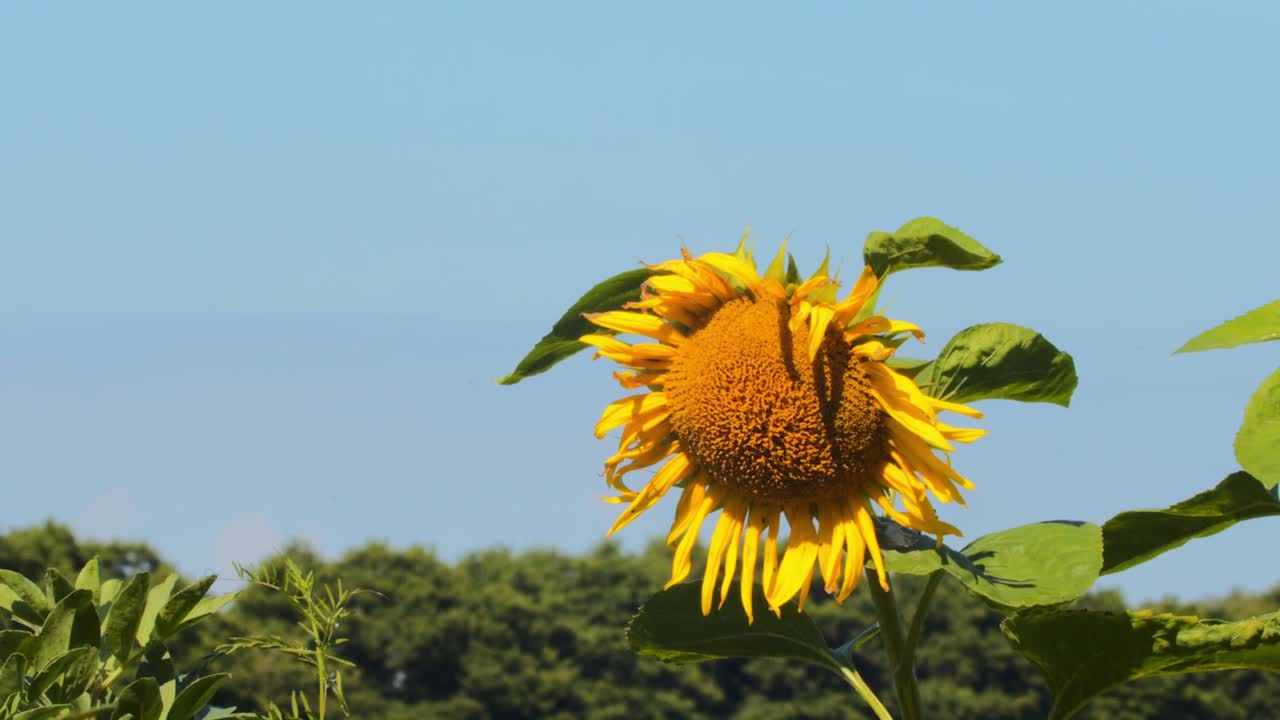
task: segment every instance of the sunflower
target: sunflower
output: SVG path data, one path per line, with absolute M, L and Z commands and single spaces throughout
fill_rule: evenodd
M 986 431 L 949 426 L 937 418 L 942 410 L 980 419 L 972 408 L 925 395 L 912 380 L 886 363 L 908 335 L 923 340 L 920 327 L 871 313 L 879 278 L 866 266 L 844 300 L 838 300 L 838 282 L 828 276 L 826 260 L 808 280 L 780 272 L 785 247 L 763 277 L 749 253 L 711 253 L 659 263 L 641 289 L 641 299 L 618 310 L 585 315 L 592 324 L 611 332 L 585 335 L 580 340 L 629 370 L 613 373 L 624 389 L 644 391 L 608 404 L 594 430 L 597 438 L 621 427 L 620 449 L 604 463 L 604 477 L 617 495 L 606 500 L 628 504 L 608 534 L 617 532 L 677 487 L 681 489 L 667 543 L 674 551 L 669 588 L 690 575 L 693 550 L 704 522 L 719 510 L 702 580 L 701 612 L 710 614 L 717 591 L 722 608 L 740 566 L 740 599 L 750 620 L 758 564 L 769 608 L 780 614 L 781 605 L 798 596 L 801 610 L 816 569 L 820 570 L 827 591 L 842 603 L 856 588 L 869 555 L 883 589 L 889 586 L 875 530 L 873 506 L 903 526 L 942 536 L 960 532 L 938 518 L 927 492 L 943 502 L 962 501 L 959 489 L 974 486 L 949 463 L 954 442 L 972 442 Z M 629 472 L 659 466 L 644 487 L 632 491 L 623 479 Z M 613 333 L 640 336 L 654 342 L 625 343 Z M 783 519 L 790 530 L 784 551 L 780 552 Z

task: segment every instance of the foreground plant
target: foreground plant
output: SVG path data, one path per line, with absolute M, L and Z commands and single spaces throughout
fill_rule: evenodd
M 973 441 L 983 431 L 953 427 L 937 419 L 942 410 L 981 418 L 964 403 L 997 398 L 1067 405 L 1077 382 L 1072 359 L 1032 330 L 1000 322 L 973 326 L 955 335 L 933 361 L 903 359 L 895 353 L 910 336 L 924 339 L 919 327 L 875 314 L 874 305 L 881 282 L 893 272 L 928 265 L 982 271 L 1001 259 L 975 240 L 932 218 L 920 218 L 891 233 L 871 233 L 863 252 L 866 267 L 842 301 L 824 264 L 805 280 L 783 250 L 761 274 L 743 240 L 736 252 L 691 256 L 614 276 L 587 292 L 501 383 L 516 383 L 589 346 L 630 370 L 614 374 L 624 388 L 646 390 L 609 405 L 595 430 L 598 437 L 621 427 L 620 450 L 605 462 L 605 479 L 628 507 L 609 532 L 620 529 L 675 487 L 682 488 L 668 543 L 675 551 L 671 579 L 628 626 L 628 639 L 635 651 L 677 663 L 738 656 L 788 657 L 818 663 L 843 677 L 881 719 L 891 714 L 857 673 L 856 656 L 878 634 L 890 663 L 900 716 L 922 717 L 913 659 L 932 594 L 948 575 L 1008 617 L 1003 627 L 1011 642 L 1044 671 L 1057 695 L 1051 717 L 1066 717 L 1108 686 L 1152 674 L 1233 667 L 1280 668 L 1280 621 L 1270 617 L 1228 626 L 1194 618 L 1088 613 L 1060 609 L 1086 592 L 1100 574 L 1119 571 L 1242 519 L 1280 513 L 1280 504 L 1255 477 L 1238 472 L 1207 493 L 1162 511 L 1124 513 L 1102 526 L 1084 522 L 1039 523 L 986 536 L 957 551 L 941 542 L 957 529 L 938 520 L 926 492 L 946 503 L 973 486 L 950 466 L 951 443 Z M 879 622 L 833 651 L 801 611 L 816 567 L 828 591 L 842 601 L 855 589 L 866 562 Z M 720 511 L 701 585 L 684 585 L 700 526 L 716 510 Z M 887 572 L 929 576 L 909 621 L 903 621 Z M 638 492 L 622 480 L 632 470 L 655 466 L 660 468 Z M 741 610 L 724 606 L 738 565 L 742 565 Z M 1265 410 L 1246 414 L 1272 423 L 1280 393 L 1273 393 Z M 625 343 L 613 333 L 639 336 L 656 342 Z M 762 601 L 774 612 L 761 618 L 752 609 Z M 780 550 L 782 519 L 790 535 Z M 1275 462 L 1275 444 L 1260 452 Z M 761 585 L 754 573 L 762 553 Z
M 208 720 L 249 716 L 207 705 L 219 686 L 231 677 L 226 674 L 200 675 L 175 669 L 167 644 L 178 634 L 212 615 L 236 597 L 234 593 L 206 597 L 217 576 L 210 575 L 176 591 L 176 573 L 152 585 L 150 573 L 139 573 L 125 579 L 100 580 L 98 559 L 88 562 L 72 583 L 53 568 L 46 572 L 41 585 L 12 570 L 0 570 L 0 607 L 18 629 L 0 631 L 0 720 L 45 720 L 100 717 L 116 720 Z
M 275 636 L 237 637 L 217 648 L 218 653 L 227 654 L 246 649 L 266 650 L 287 655 L 313 668 L 316 680 L 315 710 L 304 692 L 292 691 L 287 711 L 272 702 L 265 713 L 258 716 L 267 720 L 326 720 L 328 699 L 332 695 L 344 717 L 350 717 L 350 712 L 343 693 L 341 667 L 354 667 L 353 663 L 335 655 L 333 650 L 347 640 L 338 634 L 341 622 L 350 615 L 349 604 L 356 595 L 367 590 L 345 590 L 340 579 L 335 586 L 317 586 L 313 572 L 305 572 L 291 559 L 286 557 L 281 563 L 250 568 L 237 565 L 235 570 L 242 580 L 280 594 L 287 600 L 300 617 L 297 623 L 306 633 L 302 641 L 291 641 Z

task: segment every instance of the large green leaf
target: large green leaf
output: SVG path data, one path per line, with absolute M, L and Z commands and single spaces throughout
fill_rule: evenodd
M 0 702 L 14 693 L 21 691 L 24 687 L 29 663 L 25 655 L 15 653 L 10 655 L 0 667 Z
M 1268 493 L 1258 481 L 1245 472 L 1237 472 L 1228 476 L 1214 488 L 1164 509 L 1127 511 L 1114 516 L 1103 525 L 1104 549 L 1103 574 L 1118 572 L 1132 567 L 1186 543 L 1191 539 L 1213 535 L 1240 521 L 1261 517 L 1280 515 L 1280 503 Z
M 232 592 L 217 596 L 206 597 L 198 601 L 192 610 L 187 614 L 174 631 L 174 633 L 180 632 L 196 624 L 220 610 L 236 598 L 239 592 Z
M 71 641 L 77 615 L 81 608 L 88 607 L 92 602 L 92 593 L 88 590 L 76 590 L 63 598 L 48 615 L 38 634 L 38 640 L 34 656 L 30 658 L 34 670 L 38 672 L 44 670 L 54 659 L 71 649 Z
M 1246 313 L 1198 335 L 1179 348 L 1176 353 L 1192 352 L 1235 347 L 1240 345 L 1280 339 L 1280 299 Z
M 169 599 L 178 579 L 177 573 L 168 576 L 163 580 L 151 587 L 147 594 L 146 603 L 136 630 L 136 638 L 140 646 L 144 647 L 149 643 L 158 616 Z
M 88 561 L 79 572 L 75 581 L 75 587 L 78 589 L 89 589 L 93 594 L 95 603 L 99 601 L 101 584 L 100 579 L 100 567 L 99 558 L 95 556 Z
M 39 670 L 31 682 L 28 692 L 31 697 L 38 697 L 42 695 L 69 670 L 76 671 L 87 658 L 91 658 L 97 654 L 97 649 L 89 647 L 78 647 L 67 651 L 52 659 L 43 669 Z
M 908 222 L 894 233 L 874 232 L 870 233 L 864 246 L 864 261 L 880 277 L 902 269 L 939 266 L 960 270 L 984 270 L 1000 263 L 1002 258 L 966 234 L 931 217 L 922 217 Z
M 38 585 L 18 572 L 0 568 L 0 582 L 11 591 L 0 595 L 0 607 L 10 611 L 17 618 L 25 621 L 33 627 L 39 627 L 47 614 L 54 605 Z
M 1028 402 L 1047 402 L 1067 406 L 1078 381 L 1072 357 L 1055 346 L 1036 331 L 1008 323 L 997 322 L 977 325 L 964 329 L 951 338 L 936 359 L 919 371 L 913 380 L 928 394 L 964 403 L 985 399 L 1007 399 Z
M 112 720 L 119 720 L 126 715 L 131 715 L 134 720 L 160 720 L 164 708 L 158 684 L 153 678 L 146 677 L 134 681 L 122 690 L 116 704 L 116 709 L 111 716 Z
M 943 546 L 942 550 L 921 550 L 909 552 L 884 551 L 887 569 L 893 573 L 927 575 L 941 569 L 960 581 L 968 591 L 1001 611 L 1008 612 L 1032 607 L 1058 605 L 1072 601 L 1086 593 L 1098 576 L 1102 566 L 1103 548 L 1101 527 L 1088 523 L 1057 521 L 1031 524 L 983 536 L 959 551 Z
M 191 720 L 197 712 L 206 706 L 221 685 L 229 679 L 231 675 L 223 673 L 205 676 L 196 680 L 183 689 L 177 696 L 169 710 L 166 720 Z
M 1245 410 L 1243 423 L 1237 433 L 1234 444 L 1235 454 L 1242 467 L 1267 487 L 1273 487 L 1280 482 L 1280 370 L 1277 370 L 1264 381 L 1251 398 Z
M 776 657 L 806 660 L 839 671 L 842 665 L 828 648 L 820 632 L 808 616 L 799 612 L 793 604 L 783 606 L 781 618 L 770 611 L 762 590 L 757 585 L 754 597 L 754 623 L 749 623 L 745 612 L 735 597 L 708 616 L 702 616 L 700 601 L 701 583 L 685 583 L 656 594 L 646 601 L 628 625 L 626 632 L 629 645 L 635 652 L 667 662 L 680 664 L 734 657 Z
M 1123 682 L 1158 675 L 1249 667 L 1280 672 L 1280 612 L 1236 622 L 1227 622 L 1164 614 L 1081 611 L 1058 611 L 1021 614 L 1006 619 L 1001 627 L 1016 648 L 1043 671 L 1054 693 L 1054 703 L 1048 718 L 1055 720 L 1069 717 L 1094 696 Z
M 606 329 L 597 327 L 582 317 L 583 313 L 601 312 L 620 309 L 627 302 L 639 300 L 641 285 L 656 272 L 646 267 L 624 272 L 607 279 L 592 288 L 570 307 L 551 329 L 517 365 L 513 372 L 499 379 L 500 384 L 509 385 L 531 376 L 544 372 L 562 360 L 587 347 L 577 339 L 590 333 L 610 333 Z
M 103 630 L 103 636 L 111 653 L 120 662 L 125 662 L 135 646 L 137 633 L 147 601 L 150 578 L 149 573 L 143 572 L 132 577 L 116 596 L 105 619 Z
M 155 633 L 158 639 L 164 639 L 175 633 L 183 621 L 204 597 L 217 579 L 217 575 L 209 575 L 189 585 L 173 595 L 163 607 L 156 619 L 155 626 Z

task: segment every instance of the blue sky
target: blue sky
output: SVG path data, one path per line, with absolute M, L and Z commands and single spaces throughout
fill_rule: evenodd
M 145 538 L 190 572 L 225 572 L 301 536 L 331 555 L 370 539 L 434 547 L 447 557 L 495 544 L 589 548 L 613 520 L 599 468 L 611 447 L 589 433 L 601 406 L 618 394 L 605 363 L 581 357 L 512 389 L 493 385 L 581 292 L 601 277 L 676 253 L 731 248 L 747 224 L 764 252 L 788 236 L 802 267 L 813 268 L 826 248 L 852 272 L 866 234 L 931 214 L 965 230 L 1005 256 L 1005 264 L 983 274 L 925 270 L 895 275 L 883 296 L 898 316 L 926 327 L 933 352 L 965 325 L 1000 319 L 1034 327 L 1075 356 L 1082 383 L 1071 408 L 985 402 L 989 436 L 954 459 L 978 485 L 968 507 L 943 514 L 972 536 L 1044 518 L 1102 520 L 1123 509 L 1168 505 L 1209 487 L 1235 468 L 1230 444 L 1246 398 L 1279 361 L 1274 345 L 1171 358 L 1170 352 L 1198 331 L 1275 298 L 1280 239 L 1271 220 L 1280 183 L 1279 11 L 1274 4 L 952 4 L 568 4 L 284 3 L 205 6 L 7 3 L 0 7 L 0 441 L 7 495 L 4 528 L 57 518 L 89 536 Z M 1260 519 L 1105 581 L 1137 598 L 1263 589 L 1280 581 L 1269 556 L 1278 523 Z M 665 529 L 670 507 L 663 504 L 621 538 L 632 548 Z

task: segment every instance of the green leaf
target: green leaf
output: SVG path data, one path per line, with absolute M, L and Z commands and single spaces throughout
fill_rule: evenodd
M 1255 309 L 1202 333 L 1186 343 L 1174 353 L 1181 353 L 1230 348 L 1245 344 L 1262 342 L 1280 339 L 1280 299 Z
M 46 720 L 54 718 L 62 717 L 64 713 L 70 710 L 70 705 L 52 705 L 39 707 L 24 711 L 13 716 L 13 720 Z
M 1115 573 L 1132 567 L 1186 543 L 1191 539 L 1213 535 L 1241 521 L 1261 517 L 1280 515 L 1280 503 L 1270 495 L 1258 481 L 1245 472 L 1237 472 L 1228 476 L 1214 488 L 1164 509 L 1127 511 L 1114 516 L 1103 525 L 1104 551 L 1103 574 Z
M 1280 370 L 1277 370 L 1262 383 L 1250 400 L 1245 410 L 1243 423 L 1237 433 L 1234 444 L 1236 457 L 1242 467 L 1267 487 L 1273 487 L 1280 483 Z
M 103 636 L 111 653 L 121 664 L 126 661 L 134 647 L 139 626 L 146 605 L 150 579 L 149 573 L 143 572 L 132 577 L 119 592 L 111 606 L 104 623 Z
M 940 569 L 957 579 L 968 591 L 997 609 L 1006 612 L 1040 606 L 1051 606 L 1070 602 L 1086 593 L 1098 576 L 1102 566 L 1103 548 L 1101 527 L 1089 523 L 1055 521 L 1031 524 L 983 536 L 959 551 L 944 546 L 941 550 L 924 550 L 909 552 L 884 551 L 885 563 L 890 572 L 926 576 Z
M 93 594 L 95 603 L 99 602 L 101 585 L 100 578 L 100 567 L 99 558 L 95 556 L 87 562 L 79 572 L 75 581 L 75 589 L 89 589 Z
M 64 577 L 56 568 L 49 568 L 45 573 L 44 579 L 46 596 L 55 604 L 60 601 L 75 589 L 71 582 Z
M 759 585 L 754 590 L 754 624 L 749 624 L 744 610 L 735 598 L 707 616 L 701 614 L 701 583 L 687 583 L 674 586 L 649 598 L 627 626 L 626 634 L 630 648 L 638 654 L 654 657 L 664 662 L 681 664 L 733 657 L 778 657 L 805 660 L 839 671 L 842 665 L 830 651 L 820 632 L 808 616 L 799 612 L 794 604 L 784 605 L 780 618 L 771 611 Z
M 136 637 L 139 645 L 145 647 L 150 640 L 159 613 L 169 599 L 178 578 L 176 573 L 170 575 L 150 589 L 147 595 L 146 604 L 140 619 L 136 632 Z
M 202 599 L 217 579 L 217 575 L 209 575 L 191 584 L 172 596 L 164 606 L 157 617 L 155 625 L 155 633 L 159 639 L 164 639 L 175 633 L 183 621 Z
M 38 641 L 34 655 L 30 659 L 34 670 L 38 672 L 47 668 L 54 659 L 71 649 L 71 641 L 77 613 L 82 608 L 92 604 L 92 593 L 87 590 L 76 590 L 64 598 L 48 615 L 38 634 Z
M 1055 612 L 1022 614 L 1006 619 L 1001 627 L 1016 649 L 1040 668 L 1054 692 L 1054 703 L 1048 718 L 1058 720 L 1071 716 L 1091 698 L 1112 687 L 1131 680 L 1160 675 L 1239 668 L 1253 668 L 1280 671 L 1280 612 L 1236 622 L 1201 620 L 1195 617 L 1142 613 L 1110 613 L 1094 611 L 1059 611 Z
M 870 233 L 864 246 L 864 261 L 881 278 L 890 273 L 909 268 L 941 266 L 959 270 L 984 270 L 999 264 L 1002 259 L 973 238 L 935 218 L 923 217 L 908 222 L 894 233 L 874 232 Z
M 19 646 L 27 639 L 32 637 L 31 633 L 23 630 L 4 630 L 0 632 L 0 662 L 18 650 Z M 0 696 L 1 701 L 4 696 Z
M 15 617 L 26 621 L 36 627 L 43 623 L 45 617 L 52 608 L 52 603 L 39 586 L 21 574 L 11 570 L 0 569 L 0 581 L 11 590 L 16 597 L 11 604 L 3 607 L 12 612 Z
M 116 709 L 112 716 L 112 720 L 121 720 L 126 714 L 132 715 L 135 720 L 160 720 L 163 712 L 163 703 L 158 685 L 154 679 L 146 677 L 134 681 L 122 690 L 116 704 Z
M 32 681 L 28 692 L 31 697 L 38 697 L 44 694 L 65 673 L 69 670 L 76 670 L 83 664 L 85 659 L 93 657 L 97 652 L 97 648 L 85 647 L 78 647 L 67 651 L 59 655 L 49 662 L 47 666 L 38 672 Z
M 1036 331 L 1012 324 L 997 322 L 977 325 L 964 329 L 951 338 L 936 359 L 916 374 L 915 381 L 927 394 L 961 403 L 985 399 L 1007 399 L 1028 402 L 1049 402 L 1067 407 L 1078 381 L 1072 357 L 1056 347 Z
M 609 330 L 597 327 L 584 318 L 581 314 L 618 310 L 627 302 L 639 300 L 641 285 L 657 272 L 648 268 L 641 268 L 620 273 L 596 285 L 571 306 L 553 327 L 517 365 L 512 373 L 500 378 L 497 382 L 504 385 L 514 384 L 525 378 L 544 372 L 559 362 L 588 346 L 578 341 L 581 336 L 594 333 L 609 334 Z
M 28 659 L 23 655 L 14 653 L 10 655 L 0 668 L 0 700 L 7 698 L 15 692 L 19 692 L 23 689 L 28 666 Z
M 215 613 L 234 600 L 239 592 L 231 592 L 218 596 L 206 597 L 199 601 L 178 626 L 174 632 L 180 632 L 196 624 Z
M 104 606 L 113 603 L 123 584 L 121 579 L 117 578 L 111 578 L 101 583 L 99 597 L 98 601 L 100 606 Z
M 196 713 L 206 706 L 221 685 L 229 679 L 231 675 L 223 673 L 205 676 L 196 680 L 183 689 L 177 696 L 169 710 L 166 720 L 189 720 L 194 717 Z

